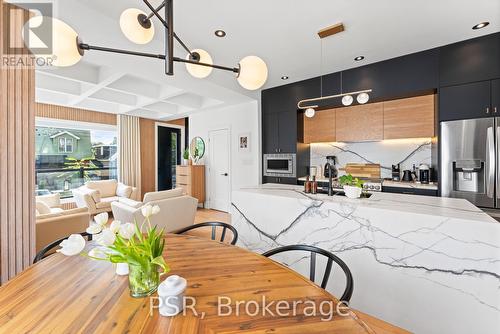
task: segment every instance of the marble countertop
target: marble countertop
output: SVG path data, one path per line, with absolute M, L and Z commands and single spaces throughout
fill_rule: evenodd
M 280 246 L 302 244 L 319 247 L 337 255 L 349 266 L 354 278 L 354 292 L 349 304 L 354 308 L 416 333 L 437 334 L 447 333 L 464 334 L 472 333 L 497 334 L 500 323 L 500 223 L 466 200 L 460 199 L 376 192 L 370 198 L 352 199 L 341 196 L 314 195 L 302 193 L 303 187 L 279 184 L 266 184 L 232 191 L 231 203 L 231 223 L 238 231 L 238 245 L 254 252 L 261 253 Z M 306 254 L 291 252 L 278 257 L 279 261 L 307 277 L 311 258 Z M 344 287 L 340 278 L 328 283 L 327 290 L 337 296 L 341 295 Z
M 328 196 L 325 194 L 307 194 L 303 192 L 303 187 L 299 186 L 267 183 L 259 186 L 242 188 L 236 191 L 250 192 L 263 195 L 293 198 L 300 199 L 308 199 L 314 201 L 331 202 L 348 205 L 349 204 L 368 208 L 384 210 L 436 216 L 452 218 L 456 218 L 465 221 L 489 223 L 499 224 L 497 221 L 465 199 L 449 198 L 399 194 L 378 192 L 374 192 L 370 198 L 352 199 L 342 196 Z

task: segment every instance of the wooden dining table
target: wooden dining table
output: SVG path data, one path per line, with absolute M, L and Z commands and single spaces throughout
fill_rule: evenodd
M 236 315 L 236 302 L 270 302 L 285 301 L 290 305 L 308 302 L 319 306 L 322 302 L 338 302 L 333 296 L 301 275 L 265 257 L 234 246 L 193 236 L 167 234 L 164 255 L 172 270 L 163 279 L 169 275 L 178 275 L 188 279 L 185 295 L 197 303 L 185 312 L 172 317 L 161 316 L 155 307 L 159 304 L 149 297 L 133 299 L 129 294 L 128 277 L 116 275 L 112 264 L 79 256 L 67 257 L 58 253 L 48 257 L 29 268 L 0 288 L 0 333 L 177 333 L 181 334 L 198 333 L 341 333 L 346 334 L 363 333 L 407 333 L 382 321 L 352 310 L 343 316 L 336 314 L 328 321 L 320 314 L 312 315 L 300 307 L 292 314 L 279 316 L 273 307 L 270 312 L 255 313 L 255 308 L 247 313 L 242 307 Z M 220 296 L 226 305 L 230 297 L 232 314 L 223 316 L 218 313 Z M 224 310 L 227 315 L 227 305 Z

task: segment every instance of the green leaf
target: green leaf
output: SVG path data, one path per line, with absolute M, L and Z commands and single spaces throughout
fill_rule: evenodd
M 163 275 L 169 272 L 170 270 L 170 268 L 163 257 L 164 256 L 158 256 L 151 261 L 151 263 L 159 265 L 162 268 L 163 272 L 159 275 Z

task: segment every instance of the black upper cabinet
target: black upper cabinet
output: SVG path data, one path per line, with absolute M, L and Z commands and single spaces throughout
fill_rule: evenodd
M 495 116 L 500 116 L 500 79 L 496 79 L 498 80 L 493 80 L 491 83 L 491 98 L 492 104 L 491 104 L 494 115 Z
M 374 91 L 370 95 L 371 99 L 377 101 L 413 96 L 432 91 L 438 88 L 439 82 L 438 74 L 439 72 L 439 53 L 438 48 L 404 56 L 356 68 L 342 72 L 343 92 L 371 89 Z
M 263 148 L 263 153 L 266 154 L 272 153 L 276 153 L 279 145 L 278 128 L 278 114 L 272 113 L 268 114 L 263 114 L 262 119 L 262 126 Z
M 467 119 L 486 117 L 492 117 L 494 114 L 490 104 L 491 88 L 491 81 L 482 81 L 484 82 L 479 82 L 455 86 L 445 87 L 441 88 L 439 94 L 439 117 L 440 121 L 445 121 Z
M 297 106 L 298 101 L 303 99 L 316 97 L 320 96 L 320 78 L 315 78 L 267 89 L 262 91 L 262 110 L 264 114 L 281 112 L 286 111 L 297 111 L 298 107 Z
M 298 132 L 297 125 L 297 111 L 278 112 L 278 148 L 280 153 L 296 153 L 297 149 L 297 136 Z
M 297 111 L 289 111 L 287 112 L 264 114 L 262 119 L 263 137 L 263 153 L 296 153 L 297 149 L 297 135 L 298 131 L 297 126 Z
M 500 78 L 500 33 L 496 33 L 478 38 L 465 41 L 445 46 L 440 49 L 440 86 L 446 86 Z
M 335 95 L 341 93 L 341 77 L 340 72 L 328 74 L 323 76 L 322 89 L 322 95 L 325 96 Z M 335 98 L 336 99 L 331 99 L 323 101 L 320 101 L 316 103 L 321 108 L 333 108 L 342 107 L 341 99 Z M 320 86 L 321 84 L 321 77 L 320 79 Z

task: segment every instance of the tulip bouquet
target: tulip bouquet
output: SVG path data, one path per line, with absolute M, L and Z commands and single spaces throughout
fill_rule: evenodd
M 145 218 L 140 227 L 137 223 L 125 223 L 115 220 L 107 227 L 108 213 L 102 213 L 95 216 L 94 220 L 86 232 L 93 235 L 97 245 L 86 253 L 82 253 L 86 245 L 85 239 L 79 234 L 72 235 L 60 244 L 61 248 L 56 251 L 68 256 L 82 254 L 96 260 L 102 260 L 118 264 L 126 263 L 129 267 L 129 284 L 131 295 L 135 297 L 144 297 L 154 292 L 158 288 L 160 274 L 158 269 L 162 268 L 162 275 L 170 271 L 169 267 L 162 255 L 165 243 L 163 230 L 158 230 L 156 226 L 151 226 L 150 217 L 160 212 L 160 207 L 148 205 L 142 208 L 141 213 Z

